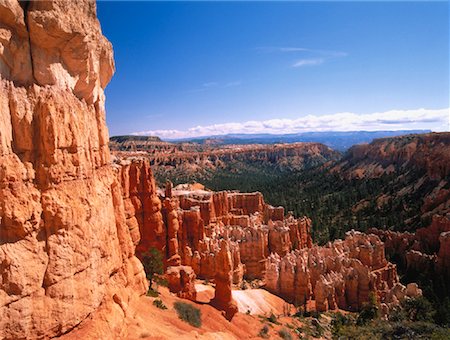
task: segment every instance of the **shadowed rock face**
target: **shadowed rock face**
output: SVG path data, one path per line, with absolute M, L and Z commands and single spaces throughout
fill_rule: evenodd
M 268 260 L 266 274 L 266 289 L 290 301 L 300 305 L 306 305 L 307 301 L 314 299 L 317 311 L 325 311 L 339 308 L 344 310 L 357 311 L 368 301 L 371 292 L 377 295 L 380 302 L 384 304 L 386 310 L 399 302 L 405 295 L 416 296 L 421 294 L 420 290 L 405 287 L 399 283 L 395 265 L 386 260 L 384 252 L 384 245 L 377 236 L 354 232 L 348 232 L 345 240 L 338 240 L 323 247 L 314 246 L 313 248 L 293 251 L 282 257 L 277 254 L 272 254 Z
M 21 5 L 16 0 L 2 0 L 0 4 L 0 268 L 0 338 L 7 339 L 49 337 L 67 332 L 96 310 L 102 302 L 124 301 L 146 291 L 147 285 L 141 263 L 133 254 L 138 237 L 131 224 L 127 224 L 118 171 L 111 166 L 104 106 L 104 89 L 115 70 L 111 45 L 102 34 L 93 1 L 39 1 L 25 2 Z
M 449 216 L 442 216 L 434 215 L 431 223 L 428 227 L 417 229 L 415 233 L 386 231 L 373 228 L 368 231 L 379 236 L 381 240 L 385 243 L 386 251 L 390 256 L 394 256 L 405 266 L 407 271 L 426 273 L 435 277 L 442 276 L 450 279 L 450 220 Z
M 414 167 L 425 170 L 428 176 L 433 179 L 445 179 L 450 173 L 450 133 L 435 133 L 416 135 L 410 135 L 377 139 L 369 144 L 364 144 L 356 145 L 349 149 L 345 157 L 336 164 L 331 170 L 341 173 L 344 177 L 353 178 L 371 178 L 378 177 L 384 174 L 393 172 L 399 169 L 410 169 Z

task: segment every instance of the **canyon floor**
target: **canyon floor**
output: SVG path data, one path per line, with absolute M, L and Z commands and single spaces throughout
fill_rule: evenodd
M 129 314 L 126 325 L 119 334 L 114 330 L 113 321 L 115 317 L 112 311 L 105 308 L 94 315 L 68 334 L 60 337 L 61 340 L 90 339 L 104 338 L 109 333 L 111 337 L 117 337 L 129 339 L 168 339 L 172 338 L 187 339 L 260 339 L 260 332 L 264 325 L 268 325 L 269 331 L 266 337 L 273 338 L 278 337 L 278 330 L 287 329 L 294 336 L 300 333 L 295 333 L 295 329 L 302 329 L 306 333 L 314 332 L 314 328 L 298 318 L 290 316 L 282 316 L 286 311 L 286 302 L 280 298 L 263 289 L 233 290 L 233 296 L 239 307 L 239 312 L 230 322 L 225 319 L 220 311 L 207 304 L 214 294 L 214 288 L 210 285 L 204 285 L 201 280 L 197 284 L 199 294 L 197 303 L 176 297 L 165 287 L 158 287 L 159 297 L 141 296 L 130 304 L 127 309 Z M 181 301 L 193 305 L 201 311 L 202 326 L 198 329 L 179 319 L 177 313 L 173 307 L 173 303 Z M 167 311 L 160 309 L 153 305 L 154 300 L 159 299 L 168 307 Z M 275 324 L 267 320 L 272 313 L 278 316 Z M 330 318 L 324 317 L 321 322 L 328 322 Z

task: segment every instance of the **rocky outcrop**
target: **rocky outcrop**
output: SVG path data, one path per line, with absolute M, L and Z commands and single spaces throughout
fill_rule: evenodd
M 179 297 L 195 301 L 196 297 L 195 280 L 196 276 L 193 270 L 190 266 L 171 266 L 167 268 L 165 275 L 168 281 L 168 286 L 171 292 L 176 293 Z
M 240 284 L 243 278 L 252 279 L 263 279 L 265 268 L 265 263 L 268 256 L 272 252 L 284 255 L 294 249 L 300 249 L 312 245 L 310 232 L 311 222 L 308 218 L 296 219 L 289 215 L 285 220 L 283 208 L 275 208 L 265 203 L 261 193 L 215 192 L 194 189 L 184 184 L 170 189 L 171 198 L 164 197 L 169 190 L 160 191 L 160 197 L 171 209 L 163 209 L 163 215 L 168 235 L 167 239 L 171 242 L 178 239 L 178 253 L 181 258 L 181 264 L 192 266 L 198 277 L 205 279 L 214 279 L 218 269 L 218 254 L 221 249 L 221 240 L 226 239 L 231 255 L 233 284 Z M 178 224 L 177 233 L 172 235 L 169 230 L 173 224 Z M 166 261 L 175 254 L 169 251 L 166 255 Z
M 448 231 L 440 234 L 439 239 L 440 243 L 440 247 L 439 252 L 437 258 L 437 262 L 436 269 L 437 267 L 437 272 L 442 274 L 446 276 L 448 278 L 450 278 L 450 231 Z
M 97 309 L 103 303 L 125 302 L 146 291 L 148 285 L 140 262 L 134 255 L 134 249 L 139 240 L 136 224 L 128 211 L 128 203 L 124 203 L 119 170 L 111 167 L 104 107 L 104 90 L 114 71 L 111 45 L 102 34 L 96 15 L 95 3 L 91 1 L 43 1 L 21 2 L 6 0 L 0 2 L 0 239 L 0 339 L 41 338 L 56 336 L 69 331 Z
M 155 137 L 139 136 L 118 136 L 111 138 L 110 146 L 113 151 L 118 152 L 125 151 L 129 154 L 131 152 L 146 152 L 152 164 L 162 168 L 177 166 L 183 166 L 188 169 L 187 165 L 201 164 L 209 166 L 222 166 L 223 162 L 228 162 L 232 160 L 259 161 L 274 163 L 285 163 L 287 165 L 299 167 L 313 159 L 319 164 L 325 160 L 338 159 L 341 154 L 320 143 L 300 143 L 272 144 L 233 144 L 216 146 L 209 144 L 185 143 L 172 143 L 155 140 Z
M 231 286 L 232 284 L 232 274 L 233 268 L 231 254 L 227 240 L 222 240 L 220 244 L 220 250 L 217 255 L 217 268 L 215 278 L 216 287 L 215 288 L 215 294 L 211 304 L 220 310 L 224 311 L 225 317 L 230 321 L 238 311 L 238 308 L 232 296 Z
M 155 247 L 162 252 L 172 291 L 181 295 L 191 296 L 180 283 L 181 278 L 180 269 L 190 266 L 197 277 L 213 281 L 221 289 L 229 285 L 215 282 L 218 276 L 224 282 L 222 245 L 226 244 L 230 259 L 230 267 L 229 274 L 232 284 L 240 285 L 244 279 L 263 279 L 269 253 L 276 253 L 282 256 L 293 250 L 312 246 L 310 230 L 312 221 L 305 217 L 296 220 L 290 213 L 285 219 L 283 208 L 267 205 L 261 193 L 217 192 L 206 191 L 196 186 L 181 185 L 174 188 L 169 181 L 164 189 L 157 192 L 150 171 L 150 166 L 148 160 L 131 157 L 124 159 L 117 158 L 115 162 L 120 169 L 127 220 L 130 230 L 139 230 L 140 238 L 134 238 L 138 257 L 151 247 Z
M 384 255 L 384 245 L 377 236 L 364 234 L 357 232 L 348 232 L 345 240 L 338 240 L 323 247 L 316 246 L 293 251 L 282 257 L 277 254 L 270 255 L 265 276 L 266 289 L 298 305 L 304 305 L 310 300 L 315 300 L 316 310 L 321 311 L 338 308 L 353 311 L 359 310 L 368 300 L 370 292 L 377 294 L 381 302 L 388 305 L 398 303 L 393 298 L 392 288 L 397 287 L 403 287 L 399 284 L 395 265 L 387 261 Z
M 166 247 L 166 239 L 167 231 L 164 225 L 162 213 L 162 205 L 157 193 L 155 183 L 150 166 L 145 160 L 137 158 L 133 158 L 125 160 L 115 160 L 115 165 L 118 170 L 121 185 L 127 225 L 132 232 L 134 242 L 136 246 L 136 252 L 139 257 L 150 248 L 154 247 L 161 251 L 165 251 Z
M 370 232 L 377 235 L 385 242 L 386 252 L 392 257 L 396 258 L 408 271 L 427 273 L 431 275 L 450 275 L 450 263 L 448 260 L 450 254 L 448 246 L 448 241 L 450 230 L 450 220 L 448 216 L 441 216 L 435 215 L 432 219 L 431 223 L 428 227 L 417 229 L 416 233 L 407 233 L 388 231 L 376 229 L 369 229 Z

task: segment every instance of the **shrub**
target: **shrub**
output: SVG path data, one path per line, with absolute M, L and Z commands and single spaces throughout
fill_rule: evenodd
M 146 252 L 142 255 L 142 264 L 143 264 L 147 279 L 150 281 L 150 288 L 155 274 L 163 274 L 163 257 L 160 251 L 153 247 Z
M 264 325 L 258 334 L 259 337 L 263 338 L 267 338 L 269 337 L 268 332 L 269 334 L 269 327 L 266 325 Z
M 285 340 L 292 340 L 292 337 L 288 329 L 284 328 L 283 328 L 279 330 L 278 333 L 281 338 Z
M 433 319 L 435 312 L 430 302 L 424 297 L 420 295 L 420 297 L 408 299 L 404 299 L 401 303 L 401 307 L 402 307 L 407 318 L 411 321 L 433 321 Z
M 277 318 L 275 314 L 271 313 L 271 315 L 266 319 L 270 322 L 276 324 L 278 324 Z
M 395 322 L 377 319 L 365 325 L 359 326 L 353 323 L 348 325 L 342 325 L 339 329 L 333 328 L 333 338 L 340 339 L 354 339 L 363 340 L 386 339 L 405 339 L 430 340 L 428 339 L 439 340 L 450 339 L 448 329 L 442 328 L 432 323 L 420 321 L 416 322 L 407 321 Z
M 201 311 L 197 308 L 193 306 L 190 304 L 182 302 L 175 302 L 174 307 L 176 310 L 180 319 L 186 322 L 195 327 L 201 327 Z
M 163 301 L 159 299 L 155 299 L 153 302 L 153 305 L 160 309 L 165 310 L 167 309 L 166 305 L 162 302 Z
M 154 276 L 154 280 L 157 285 L 165 287 L 168 287 L 169 283 L 168 280 L 160 276 L 156 276 L 155 278 Z
M 333 335 L 339 335 L 343 327 L 350 326 L 354 324 L 354 320 L 351 316 L 342 314 L 343 313 L 337 313 L 333 315 L 333 318 L 331 323 Z
M 379 310 L 375 293 L 371 292 L 369 295 L 369 301 L 363 305 L 363 306 L 358 317 L 357 322 L 358 325 L 363 325 L 372 320 L 378 317 L 379 313 Z
M 311 324 L 313 328 L 313 336 L 316 337 L 322 337 L 324 333 L 325 329 L 324 328 L 321 324 L 317 318 L 312 318 L 311 320 Z
M 159 294 L 158 291 L 156 291 L 151 288 L 149 288 L 146 294 L 147 296 L 152 297 L 158 297 Z

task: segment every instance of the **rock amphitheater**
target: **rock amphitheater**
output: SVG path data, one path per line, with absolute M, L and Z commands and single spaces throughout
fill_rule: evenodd
M 30 1 L 0 0 L 0 109 L 0 193 L 0 339 L 47 338 L 64 335 L 100 315 L 100 321 L 109 325 L 90 334 L 93 338 L 122 333 L 126 318 L 137 318 L 130 305 L 148 291 L 148 283 L 139 257 L 153 246 L 163 253 L 165 268 L 172 292 L 183 298 L 196 300 L 195 278 L 207 279 L 215 283 L 215 294 L 210 304 L 223 312 L 226 319 L 231 320 L 238 310 L 232 296 L 232 287 L 239 287 L 244 280 L 260 280 L 267 290 L 297 304 L 314 301 L 317 310 L 340 309 L 356 311 L 367 301 L 369 292 L 375 292 L 386 309 L 403 297 L 421 294 L 415 285 L 405 287 L 399 283 L 395 265 L 386 260 L 384 245 L 377 236 L 351 232 L 346 238 L 321 247 L 313 245 L 311 239 L 311 221 L 307 217 L 295 218 L 281 208 L 267 205 L 260 193 L 213 192 L 191 187 L 172 187 L 169 182 L 164 190 L 157 189 L 148 160 L 136 158 L 111 158 L 108 146 L 108 132 L 105 121 L 105 88 L 114 73 L 112 46 L 102 34 L 96 15 L 95 1 Z M 448 251 L 448 235 L 443 235 L 440 240 L 447 245 L 442 251 Z

